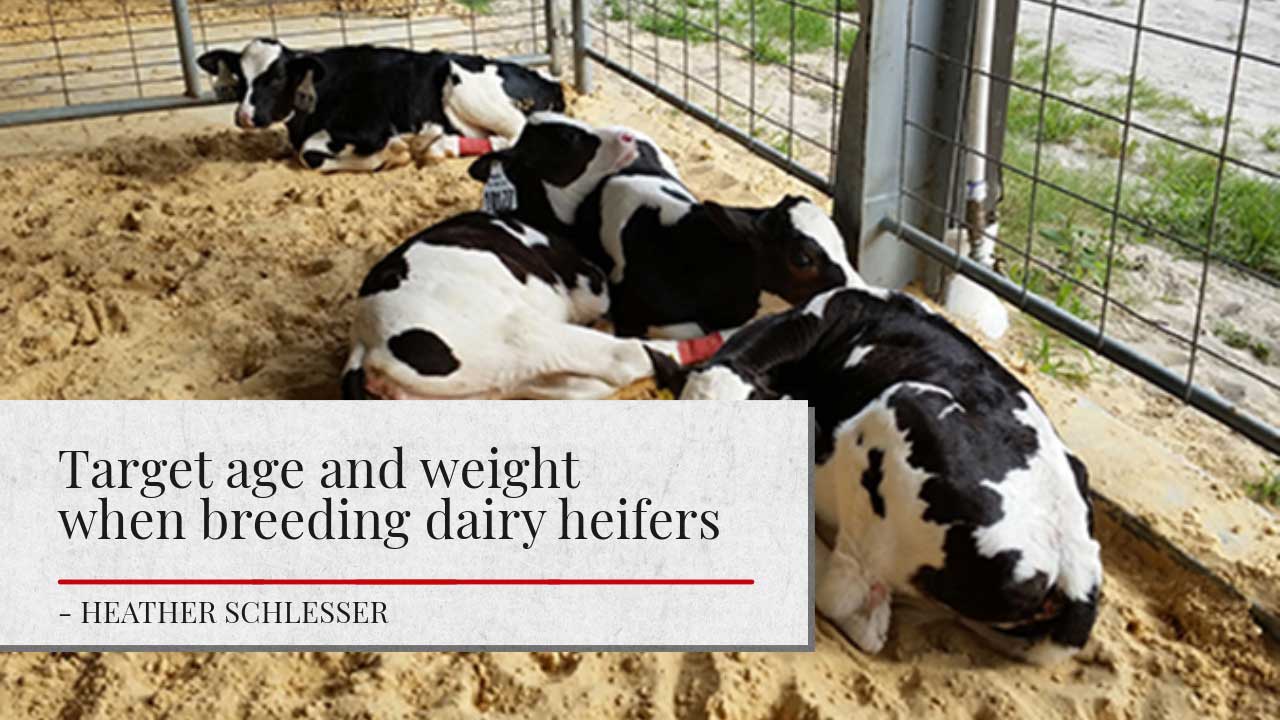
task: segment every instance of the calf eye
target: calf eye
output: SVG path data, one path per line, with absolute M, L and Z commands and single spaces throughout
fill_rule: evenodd
M 813 263 L 813 258 L 806 252 L 802 250 L 796 252 L 792 257 L 791 261 L 794 266 L 801 268 L 810 267 Z

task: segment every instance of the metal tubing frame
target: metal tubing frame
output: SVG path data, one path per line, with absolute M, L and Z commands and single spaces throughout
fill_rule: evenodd
M 65 105 L 0 112 L 0 129 L 44 123 L 206 106 L 224 103 L 202 89 L 202 73 L 197 64 L 198 55 L 192 27 L 188 0 L 170 0 L 174 35 L 182 71 L 184 94 L 131 98 L 79 104 L 71 102 L 69 91 L 64 87 L 61 92 Z M 559 74 L 558 58 L 561 34 L 555 26 L 558 15 L 555 0 L 545 0 L 547 38 L 544 52 L 505 56 L 498 59 L 530 66 L 548 66 L 552 74 Z M 50 19 L 50 41 L 57 45 L 59 39 L 51 14 Z M 61 65 L 62 54 L 59 49 L 55 55 L 60 67 L 59 75 L 65 84 L 67 73 Z M 134 81 L 120 86 L 134 86 Z M 120 52 L 131 52 L 130 47 Z M 145 48 L 133 48 L 133 52 Z
M 586 6 L 586 0 L 572 0 L 571 7 L 572 13 L 574 72 L 575 89 L 580 93 L 587 94 L 593 91 L 593 83 L 589 58 L 591 54 L 590 41 L 590 29 L 587 22 L 588 10 Z
M 186 96 L 190 98 L 199 98 L 201 94 L 201 88 L 200 71 L 197 64 L 197 57 L 188 8 L 187 0 L 171 0 L 175 32 L 183 73 L 186 90 Z
M 546 48 L 549 59 L 548 63 L 548 69 L 551 74 L 558 77 L 562 71 L 560 59 L 561 35 L 558 21 L 559 13 L 557 0 L 545 0 L 544 7 L 544 14 L 546 38 Z

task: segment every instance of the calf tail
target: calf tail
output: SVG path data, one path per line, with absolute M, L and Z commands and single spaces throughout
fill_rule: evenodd
M 367 400 L 373 397 L 366 391 L 366 374 L 363 365 L 365 350 L 364 346 L 357 342 L 353 347 L 343 371 L 340 382 L 342 398 L 346 400 Z

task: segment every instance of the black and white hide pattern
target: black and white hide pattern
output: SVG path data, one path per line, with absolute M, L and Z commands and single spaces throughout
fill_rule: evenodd
M 952 325 L 902 293 L 843 288 L 817 296 L 805 306 L 752 322 L 735 334 L 709 362 L 687 375 L 665 366 L 662 382 L 678 388 L 682 399 L 743 399 L 753 396 L 782 396 L 807 400 L 816 414 L 816 496 L 819 523 L 836 530 L 830 562 L 818 575 L 817 607 L 866 652 L 879 652 L 887 637 L 892 593 L 921 597 L 947 607 L 1003 651 L 1042 664 L 1056 661 L 1083 647 L 1096 619 L 1102 574 L 1099 545 L 1094 539 L 1085 465 L 1068 451 L 1031 393 L 993 358 Z
M 516 205 L 508 209 L 529 223 L 568 234 L 584 256 L 610 273 L 611 317 L 618 335 L 685 339 L 740 325 L 758 313 L 762 292 L 773 293 L 792 303 L 802 302 L 824 290 L 844 285 L 855 276 L 846 258 L 843 239 L 831 219 L 812 202 L 792 195 L 767 208 L 730 208 L 712 202 L 700 203 L 682 183 L 672 160 L 646 136 L 626 128 L 592 128 L 580 122 L 552 114 L 536 114 L 513 148 L 489 154 L 472 164 L 471 175 L 491 185 L 495 167 L 515 189 Z
M 584 326 L 607 312 L 607 287 L 599 269 L 578 257 L 567 240 L 541 232 L 516 219 L 481 213 L 466 213 L 437 224 L 405 242 L 370 269 L 359 290 L 352 347 L 342 378 L 343 396 L 350 399 L 603 398 L 635 380 L 653 375 L 654 361 L 644 343 L 620 339 Z
M 519 136 L 527 114 L 540 110 L 561 110 L 565 107 L 560 83 L 521 66 L 471 55 L 433 51 L 424 53 L 365 45 L 341 47 L 312 52 L 293 50 L 271 38 L 252 40 L 240 53 L 219 49 L 201 55 L 197 63 L 214 77 L 214 89 L 221 98 L 237 101 L 234 121 L 243 128 L 264 128 L 283 121 L 288 128 L 290 141 L 305 166 L 322 171 L 369 171 L 406 164 L 416 156 L 429 159 L 481 153 L 495 147 L 507 147 Z
M 842 237 L 831 218 L 813 202 L 798 196 L 786 196 L 774 206 L 758 208 L 723 206 L 712 201 L 698 202 L 678 180 L 664 175 L 622 174 L 609 177 L 578 212 L 580 251 L 608 272 L 612 305 L 611 318 L 620 337 L 642 336 L 684 339 L 742 325 L 759 313 L 766 292 L 795 305 L 825 290 L 844 286 L 857 278 L 848 261 Z
M 529 224 L 568 237 L 574 232 L 579 208 L 605 178 L 620 173 L 661 173 L 678 179 L 675 164 L 643 133 L 624 127 L 594 128 L 578 120 L 553 112 L 538 112 L 531 115 L 522 133 L 512 147 L 489 153 L 474 161 L 469 170 L 472 178 L 486 183 L 486 197 L 498 182 L 509 184 L 513 191 L 511 203 L 494 209 L 511 213 Z

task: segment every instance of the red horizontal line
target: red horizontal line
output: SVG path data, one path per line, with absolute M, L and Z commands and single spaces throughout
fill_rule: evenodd
M 513 586 L 580 585 L 599 586 L 662 586 L 695 585 L 699 586 L 754 585 L 754 579 L 730 578 L 305 578 L 186 578 L 72 578 L 58 580 L 58 585 L 73 586 Z

